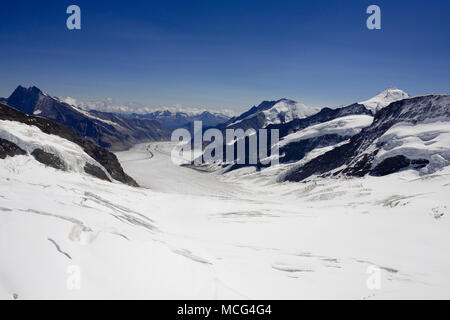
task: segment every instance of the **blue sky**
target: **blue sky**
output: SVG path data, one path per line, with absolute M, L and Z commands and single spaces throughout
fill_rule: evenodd
M 450 93 L 450 0 L 408 1 L 295 1 L 195 0 L 173 1 L 103 1 L 57 0 L 53 1 L 39 1 L 3 2 L 0 14 L 0 67 L 1 73 L 0 96 L 8 96 L 17 85 L 35 85 L 53 95 L 92 99 L 111 97 L 117 101 L 136 101 L 149 106 L 180 105 L 215 109 L 226 108 L 240 111 L 263 100 L 286 97 L 315 106 L 334 106 L 366 99 L 389 87 L 396 86 L 411 94 Z M 66 7 L 71 4 L 80 5 L 82 15 L 82 30 L 70 32 L 66 27 Z M 382 29 L 371 31 L 366 28 L 366 9 L 371 3 L 381 6 Z

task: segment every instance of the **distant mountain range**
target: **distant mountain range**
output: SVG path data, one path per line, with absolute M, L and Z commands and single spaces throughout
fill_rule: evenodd
M 208 127 L 213 127 L 228 121 L 231 117 L 223 113 L 206 111 L 197 112 L 175 111 L 169 110 L 165 110 L 159 110 L 148 113 L 143 114 L 133 113 L 126 116 L 130 118 L 141 119 L 154 120 L 159 122 L 166 129 L 173 130 L 179 128 L 191 128 L 193 121 L 202 121 L 203 126 Z
M 114 150 L 122 150 L 130 147 L 138 142 L 166 140 L 169 138 L 169 132 L 161 127 L 160 123 L 156 121 L 144 119 L 128 119 L 117 114 L 86 111 L 66 103 L 56 98 L 44 93 L 36 87 L 27 88 L 20 86 L 5 100 L 6 104 L 19 110 L 27 114 L 47 118 L 65 126 L 75 131 L 81 136 L 86 138 L 100 146 Z
M 194 121 L 202 121 L 204 127 L 212 127 L 230 120 L 229 113 L 215 112 L 203 110 L 175 110 L 171 108 L 156 110 L 146 113 L 106 112 L 92 109 L 86 110 L 83 103 L 79 103 L 74 99 L 65 99 L 51 96 L 34 87 L 26 88 L 19 85 L 9 98 L 0 98 L 0 101 L 27 114 L 47 118 L 74 130 L 82 136 L 103 147 L 113 150 L 124 150 L 140 142 L 170 140 L 171 131 L 177 128 L 184 128 L 191 129 Z
M 381 176 L 410 168 L 429 174 L 449 164 L 450 158 L 450 95 L 431 95 L 411 97 L 400 89 L 390 88 L 365 101 L 333 109 L 312 107 L 287 99 L 265 101 L 234 118 L 219 112 L 185 112 L 178 110 L 158 110 L 147 113 L 120 114 L 93 110 L 85 110 L 50 96 L 35 87 L 25 88 L 20 86 L 6 99 L 0 99 L 2 106 L 0 119 L 18 121 L 29 124 L 37 123 L 39 128 L 64 137 L 80 146 L 107 171 L 112 179 L 131 183 L 121 169 L 116 160 L 103 149 L 123 150 L 139 142 L 169 140 L 171 130 L 181 127 L 191 129 L 194 121 L 202 120 L 204 128 L 213 127 L 223 131 L 227 129 L 279 129 L 279 167 L 276 171 L 279 181 L 300 181 L 315 176 L 331 175 L 362 176 L 368 174 Z M 253 165 L 258 170 L 264 169 L 265 165 L 237 164 L 237 156 L 231 162 L 225 162 L 227 145 L 223 143 L 224 160 L 213 165 L 225 172 Z M 30 152 L 1 136 L 0 156 Z M 63 165 L 43 150 L 33 155 L 37 159 L 42 159 L 56 167 Z M 100 171 L 91 167 L 92 163 L 86 163 L 86 171 L 102 176 Z M 239 139 L 232 143 L 236 156 Z M 244 137 L 246 145 L 246 159 L 248 160 L 248 137 Z M 21 112 L 30 115 L 25 117 Z
M 70 97 L 61 97 L 58 99 L 71 105 L 75 106 L 79 109 L 92 111 L 95 110 L 107 113 L 113 113 L 128 118 L 154 120 L 159 122 L 164 129 L 173 130 L 179 128 L 190 128 L 194 121 L 202 121 L 204 126 L 209 127 L 214 126 L 227 121 L 235 114 L 230 110 L 224 110 L 216 111 L 197 108 L 193 108 L 177 106 L 156 108 L 146 107 L 139 103 L 134 102 L 122 103 L 116 103 L 113 99 L 107 98 L 103 100 L 83 100 Z

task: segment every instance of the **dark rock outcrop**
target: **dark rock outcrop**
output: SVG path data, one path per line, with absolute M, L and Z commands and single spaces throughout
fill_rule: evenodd
M 304 158 L 306 154 L 313 150 L 317 148 L 322 147 L 332 146 L 342 142 L 350 138 L 349 136 L 343 136 L 336 134 L 329 134 L 325 135 L 290 143 L 283 147 L 279 148 L 280 159 L 280 163 L 295 162 Z
M 102 169 L 95 165 L 88 163 L 87 162 L 84 168 L 84 171 L 89 174 L 103 180 L 110 181 L 110 180 Z
M 65 170 L 66 169 L 64 164 L 61 160 L 60 158 L 53 154 L 43 151 L 45 150 L 39 149 L 35 149 L 31 154 L 36 160 L 42 163 L 47 166 L 53 167 L 53 168 L 61 170 Z
M 263 123 L 261 116 L 258 120 L 258 115 L 263 111 L 267 110 L 274 106 L 274 105 L 282 100 L 278 100 L 276 101 L 265 101 L 261 102 L 258 106 L 254 106 L 247 111 L 243 113 L 236 117 L 231 118 L 231 119 L 222 125 L 218 126 L 218 128 L 223 129 L 227 127 L 229 128 L 236 127 L 231 124 L 240 121 L 240 126 L 237 127 L 244 129 L 253 128 L 260 128 L 264 122 Z M 243 119 L 248 120 L 249 123 L 242 122 Z
M 410 167 L 411 165 L 416 169 L 422 168 L 426 166 L 429 162 L 428 160 L 424 159 L 417 159 L 411 160 L 402 154 L 397 156 L 391 157 L 386 159 L 381 162 L 372 170 L 369 172 L 373 175 L 380 176 L 390 175 L 388 174 L 394 173 L 406 168 Z
M 8 156 L 13 157 L 17 155 L 24 155 L 27 153 L 15 144 L 9 141 L 0 138 L 0 159 L 4 159 Z

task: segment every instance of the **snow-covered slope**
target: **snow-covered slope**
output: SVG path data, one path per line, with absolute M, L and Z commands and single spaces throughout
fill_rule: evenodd
M 46 134 L 37 127 L 28 125 L 14 121 L 0 120 L 0 138 L 4 139 L 13 143 L 29 154 L 33 153 L 36 149 L 40 149 L 57 157 L 64 165 L 65 170 L 77 172 L 81 173 L 85 172 L 85 168 L 86 164 L 90 164 L 100 168 L 109 179 L 112 179 L 108 172 L 96 161 L 86 153 L 79 145 L 55 135 Z
M 123 184 L 106 182 L 76 170 L 90 160 L 87 151 L 44 131 L 53 123 L 46 121 L 39 126 L 0 120 L 0 140 L 9 139 L 29 153 L 37 147 L 67 159 L 73 170 L 66 171 L 49 168 L 28 155 L 20 154 L 0 158 L 0 299 L 115 299 L 119 298 L 158 299 L 392 299 L 450 299 L 450 255 L 450 169 L 448 165 L 450 150 L 450 95 L 432 95 L 405 99 L 392 103 L 372 116 L 359 104 L 337 110 L 325 109 L 315 116 L 295 120 L 283 127 L 282 149 L 292 148 L 298 161 L 299 150 L 305 153 L 302 160 L 295 162 L 294 179 L 304 183 L 279 182 L 261 174 L 269 168 L 258 170 L 247 167 L 223 174 L 202 172 L 173 164 L 170 153 L 175 143 L 157 142 L 139 145 L 117 155 L 122 165 L 144 188 L 134 188 Z M 383 177 L 366 174 L 396 168 L 406 160 L 418 170 L 397 170 Z M 10 115 L 14 111 L 0 105 L 0 115 L 34 123 L 44 119 Z M 370 286 L 374 276 L 379 277 L 375 288 Z M 324 173 L 324 177 L 305 178 Z M 54 132 L 65 130 L 56 126 Z
M 296 102 L 291 100 L 283 99 L 274 105 L 274 106 L 267 110 L 262 111 L 266 117 L 266 121 L 264 127 L 270 124 L 276 124 L 289 122 L 295 119 L 300 119 L 305 118 L 314 114 L 320 111 L 320 108 L 317 107 L 307 106 L 305 104 Z
M 410 97 L 407 93 L 399 89 L 395 88 L 390 88 L 365 101 L 359 102 L 361 104 L 365 106 L 373 112 L 374 114 L 381 109 L 389 105 L 390 103 L 404 99 Z
M 448 141 L 448 126 L 450 122 L 450 95 L 429 95 L 405 99 L 392 103 L 375 114 L 373 123 L 358 134 L 352 137 L 348 143 L 326 153 L 312 160 L 288 176 L 288 180 L 299 181 L 317 174 L 335 174 L 340 173 L 351 176 L 363 176 L 367 174 L 386 175 L 401 170 L 410 168 L 419 169 L 421 173 L 429 173 L 448 165 L 449 146 Z
M 291 143 L 327 135 L 334 134 L 346 137 L 350 137 L 360 132 L 364 128 L 369 126 L 373 122 L 373 117 L 368 115 L 352 115 L 334 119 L 326 122 L 311 126 L 299 131 L 293 133 L 286 136 L 280 141 L 279 146 L 283 147 Z
M 317 157 L 347 142 L 353 136 L 357 134 L 364 128 L 369 127 L 373 120 L 372 116 L 365 114 L 354 114 L 319 123 L 294 132 L 283 137 L 278 144 L 279 150 L 279 164 L 262 169 L 261 173 L 265 176 L 273 176 L 276 182 L 282 180 L 288 173 Z
M 337 299 L 449 298 L 450 282 L 448 277 L 450 241 L 449 197 L 449 170 L 423 178 L 414 171 L 402 172 L 385 178 L 368 177 L 358 180 L 327 180 L 305 183 L 261 184 L 241 176 L 232 178 L 199 172 L 173 165 L 170 160 L 171 144 L 155 143 L 118 154 L 127 171 L 146 174 L 135 176 L 141 183 L 154 189 L 139 189 L 120 184 L 112 184 L 81 174 L 50 169 L 26 156 L 17 156 L 0 160 L 0 299 L 97 299 L 101 298 L 176 299 L 288 299 L 326 298 Z M 380 287 L 376 289 L 366 286 L 375 269 L 380 275 Z M 166 184 L 154 184 L 154 177 Z
M 75 132 L 57 123 L 42 117 L 31 116 L 17 110 L 6 105 L 0 103 L 0 116 L 2 136 L 0 139 L 0 157 L 28 154 L 30 154 L 37 160 L 45 164 L 61 170 L 74 170 L 80 172 L 81 166 L 84 165 L 84 171 L 99 178 L 111 181 L 110 176 L 115 180 L 134 186 L 138 186 L 132 178 L 125 174 L 115 155 L 103 148 L 81 137 Z
M 256 129 L 263 128 L 271 124 L 280 124 L 289 122 L 295 119 L 301 119 L 312 115 L 320 111 L 320 108 L 316 107 L 308 106 L 302 103 L 287 99 L 282 99 L 275 101 L 264 101 L 259 105 L 252 108 L 239 116 L 232 119 L 224 125 L 228 128 L 241 128 L 246 129 L 251 128 Z
M 373 167 L 375 167 L 387 159 L 399 156 L 403 156 L 409 159 L 420 159 L 427 164 L 420 168 L 419 172 L 426 174 L 432 173 L 450 164 L 450 128 L 449 121 L 434 120 L 430 118 L 429 122 L 413 125 L 410 123 L 400 123 L 393 126 L 384 134 L 374 142 L 375 145 L 380 146 L 380 148 L 374 159 Z
M 362 105 L 358 104 L 354 104 L 348 106 L 334 109 L 328 108 L 324 108 L 318 112 L 310 116 L 303 118 L 295 118 L 294 120 L 287 122 L 271 124 L 266 127 L 269 131 L 273 129 L 278 130 L 280 139 L 279 148 L 279 162 L 286 164 L 297 164 L 303 161 L 305 157 L 310 158 L 314 155 L 318 156 L 327 150 L 339 145 L 344 141 L 361 131 L 361 129 L 370 125 L 373 119 L 372 113 Z M 215 164 L 208 164 L 208 170 L 221 170 L 224 165 L 226 168 L 225 172 L 239 168 L 243 166 L 256 166 L 248 163 L 236 165 L 237 160 L 236 157 L 234 163 L 226 162 L 219 165 Z M 279 174 L 292 167 L 291 165 L 281 165 L 263 172 L 271 171 L 271 174 Z M 259 107 L 265 107 L 265 111 L 273 108 L 269 105 Z M 250 159 L 247 153 L 246 160 Z M 236 140 L 229 144 L 236 143 Z M 272 159 L 277 158 L 274 155 Z M 259 131 L 257 135 L 259 138 Z

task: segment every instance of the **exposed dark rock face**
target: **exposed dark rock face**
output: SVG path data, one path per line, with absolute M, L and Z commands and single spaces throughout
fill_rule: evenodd
M 139 186 L 132 178 L 125 174 L 115 155 L 104 148 L 100 147 L 93 143 L 81 137 L 75 132 L 59 124 L 44 118 L 26 115 L 26 114 L 8 106 L 0 103 L 0 119 L 5 120 L 17 121 L 29 125 L 33 125 L 37 127 L 45 133 L 59 136 L 72 142 L 78 145 L 90 156 L 103 166 L 108 172 L 112 178 L 119 181 L 132 186 Z
M 373 161 L 378 153 L 379 150 L 377 150 L 372 153 L 365 153 L 355 160 L 351 166 L 347 166 L 346 168 L 342 170 L 342 173 L 349 176 L 362 177 L 371 172 L 372 164 Z M 338 175 L 339 172 L 334 173 Z
M 366 152 L 367 148 L 378 138 L 380 137 L 396 123 L 404 122 L 414 124 L 430 119 L 443 118 L 450 118 L 450 95 L 428 95 L 398 101 L 393 103 L 376 113 L 374 120 L 371 126 L 362 130 L 360 133 L 352 137 L 348 143 L 332 150 L 312 160 L 294 172 L 287 175 L 286 180 L 291 181 L 301 181 L 313 175 L 317 174 L 321 175 L 338 168 L 344 165 L 345 168 L 334 173 L 341 173 L 350 176 L 363 176 L 371 172 L 373 161 L 379 149 L 369 153 Z M 423 160 L 414 160 L 416 165 L 424 165 Z
M 24 155 L 27 153 L 15 144 L 9 141 L 0 138 L 0 159 L 4 159 L 8 156 L 13 157 L 17 155 Z
M 309 139 L 306 139 L 291 143 L 279 149 L 280 159 L 281 163 L 296 161 L 303 159 L 307 153 L 319 147 L 325 147 L 335 145 L 350 138 L 351 137 L 345 136 L 341 136 L 337 134 L 329 134 Z
M 66 169 L 64 164 L 61 160 L 60 158 L 53 154 L 43 151 L 45 150 L 39 149 L 35 149 L 31 154 L 36 160 L 42 163 L 47 166 L 53 167 L 53 168 L 61 170 L 65 170 Z
M 110 181 L 110 180 L 102 169 L 97 166 L 87 163 L 86 164 L 84 168 L 84 171 L 89 174 L 103 180 Z
M 7 105 L 15 108 L 27 114 L 49 119 L 77 132 L 80 136 L 103 147 L 115 150 L 124 150 L 139 142 L 166 140 L 170 137 L 168 131 L 164 130 L 157 121 L 150 120 L 128 119 L 115 114 L 103 112 L 88 112 L 77 109 L 59 100 L 44 94 L 41 90 L 36 87 L 25 88 L 20 85 L 11 95 L 7 100 Z
M 410 165 L 412 165 L 414 169 L 420 169 L 425 167 L 429 164 L 429 160 L 425 159 L 412 159 Z
M 384 176 L 389 174 L 394 173 L 409 166 L 411 162 L 410 159 L 409 159 L 402 155 L 398 155 L 398 156 L 388 158 L 384 160 L 375 167 L 371 172 L 374 175 L 380 176 Z
M 258 113 L 253 116 L 237 123 L 231 124 L 226 127 L 228 129 L 241 129 L 245 130 L 250 129 L 256 129 L 263 128 L 265 124 L 266 120 L 266 116 L 262 113 Z
M 265 121 L 265 117 L 261 112 L 269 109 L 279 102 L 284 99 L 273 101 L 264 101 L 257 106 L 253 106 L 252 108 L 247 111 L 236 117 L 231 118 L 230 120 L 226 122 L 222 125 L 218 126 L 219 129 L 230 128 L 240 128 L 245 130 L 251 128 L 257 129 L 262 127 Z M 232 124 L 238 121 L 240 122 L 237 124 Z
M 429 161 L 425 159 L 419 159 L 411 160 L 406 157 L 402 155 L 397 156 L 388 158 L 379 163 L 374 169 L 369 172 L 372 174 L 378 176 L 384 176 L 393 173 L 397 172 L 402 169 L 409 167 L 411 164 L 416 169 L 422 168 L 427 165 Z

